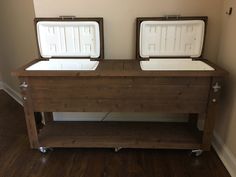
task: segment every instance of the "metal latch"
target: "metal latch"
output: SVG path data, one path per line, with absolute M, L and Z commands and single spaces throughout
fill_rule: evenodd
M 217 82 L 212 86 L 212 87 L 215 93 L 219 91 L 221 88 L 220 84 Z

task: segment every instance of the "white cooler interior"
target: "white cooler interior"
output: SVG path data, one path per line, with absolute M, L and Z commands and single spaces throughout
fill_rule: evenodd
M 196 19 L 192 20 L 170 20 L 164 21 L 159 20 L 149 21 L 143 21 L 140 25 L 140 43 L 139 50 L 141 58 L 151 58 L 147 61 L 140 61 L 140 65 L 142 70 L 147 71 L 212 71 L 215 69 L 210 66 L 202 61 L 198 60 L 192 60 L 201 57 L 204 42 L 205 32 L 205 21 L 200 19 Z
M 205 22 L 202 20 L 179 20 L 177 21 L 142 21 L 140 28 L 140 56 L 143 58 L 166 57 L 184 57 L 197 58 L 201 56 L 204 41 L 205 29 Z
M 46 58 L 50 60 L 43 60 L 36 63 L 27 68 L 26 70 L 31 71 L 43 71 L 41 70 L 50 71 L 58 71 L 65 70 L 69 71 L 74 70 L 95 70 L 100 62 L 98 61 L 91 61 L 90 58 L 99 58 L 101 49 L 100 42 L 101 42 L 100 35 L 100 30 L 99 23 L 95 21 L 38 21 L 37 24 L 37 36 L 40 54 L 42 58 Z
M 63 57 L 83 57 L 98 58 L 100 55 L 100 31 L 98 22 L 92 21 L 81 21 L 83 22 L 75 21 L 41 21 L 37 23 L 38 42 L 41 56 L 44 58 Z
M 51 59 L 47 61 L 40 61 L 32 65 L 25 70 L 32 71 L 38 71 L 43 70 L 54 71 L 69 70 L 67 71 L 76 70 L 95 70 L 97 67 L 99 63 L 98 61 L 91 61 L 88 59 L 79 60 L 77 59 Z
M 203 62 L 198 60 L 186 59 L 151 59 L 148 61 L 141 61 L 140 64 L 142 70 L 147 71 L 212 71 L 215 69 Z

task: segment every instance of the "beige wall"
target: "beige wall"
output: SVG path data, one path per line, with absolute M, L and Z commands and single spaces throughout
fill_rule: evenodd
M 236 89 L 235 85 L 236 81 L 236 34 L 235 36 L 236 28 L 236 1 L 234 0 L 226 0 L 228 1 L 224 1 L 224 9 L 222 13 L 223 17 L 222 18 L 222 33 L 220 43 L 220 50 L 218 59 L 218 63 L 229 71 L 231 76 L 230 88 L 231 88 L 230 98 L 231 102 L 224 105 L 224 112 L 221 118 L 217 123 L 216 133 L 217 131 L 217 133 L 224 142 L 229 149 L 234 153 L 234 154 L 236 158 Z M 232 16 L 228 16 L 224 13 L 228 10 L 229 7 L 233 7 L 234 9 Z
M 11 76 L 11 71 L 18 67 L 35 58 L 37 53 L 35 39 L 33 23 L 34 15 L 33 3 L 32 0 L 22 0 L 18 1 L 12 0 L 5 1 L 1 1 L 0 4 L 0 37 L 1 41 L 0 46 L 2 52 L 1 54 L 2 58 L 1 63 L 3 65 L 2 70 L 3 81 L 5 82 L 13 88 L 17 90 L 18 88 L 18 83 L 17 79 Z
M 207 37 L 206 56 L 212 60 L 215 60 L 217 56 L 218 46 L 218 42 L 220 27 L 220 20 L 221 0 L 155 0 L 82 0 L 34 0 L 35 10 L 37 17 L 53 17 L 63 15 L 75 15 L 79 17 L 98 16 L 104 17 L 105 23 L 105 58 L 114 58 L 118 59 L 121 58 L 125 59 L 134 57 L 135 51 L 135 18 L 139 16 L 162 16 L 166 14 L 179 14 L 187 16 L 192 15 L 206 15 L 210 17 L 209 26 L 209 32 Z
M 2 80 L 2 57 L 1 54 L 2 56 L 1 52 L 1 48 L 0 50 L 0 83 Z M 1 40 L 0 39 L 0 41 L 1 41 Z

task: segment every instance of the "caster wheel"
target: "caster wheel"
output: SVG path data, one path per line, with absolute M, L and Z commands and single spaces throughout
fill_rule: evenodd
M 202 155 L 203 154 L 203 150 L 199 149 L 197 150 L 192 150 L 191 154 L 194 154 L 194 156 L 198 157 Z
M 123 148 L 121 147 L 117 147 L 116 149 L 115 147 L 115 152 L 117 152 L 121 150 Z
M 50 150 L 53 150 L 51 148 L 41 147 L 40 146 L 38 150 L 42 153 L 45 154 Z

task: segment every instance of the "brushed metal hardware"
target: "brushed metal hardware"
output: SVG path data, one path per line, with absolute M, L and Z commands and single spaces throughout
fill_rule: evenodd
M 219 91 L 221 88 L 221 87 L 217 81 L 214 86 L 213 84 L 213 87 L 211 88 L 213 88 L 215 93 Z
M 61 20 L 69 19 L 73 20 L 77 17 L 75 16 L 59 16 L 59 18 L 63 19 Z
M 53 150 L 52 148 L 44 147 L 39 147 L 38 149 L 41 153 L 45 154 L 50 151 L 54 151 Z
M 214 97 L 212 100 L 213 103 L 216 103 L 217 101 Z
M 39 147 L 39 151 L 42 153 L 46 153 L 47 152 L 47 148 L 43 147 Z
M 20 86 L 20 88 L 28 88 L 28 84 L 25 82 L 23 82 Z

